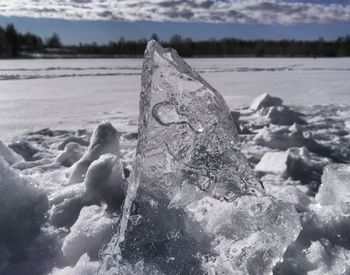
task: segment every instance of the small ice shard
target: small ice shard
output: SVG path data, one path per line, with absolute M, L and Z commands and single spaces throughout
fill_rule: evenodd
M 310 196 L 306 195 L 308 189 L 304 190 L 303 186 L 288 185 L 268 183 L 264 180 L 264 186 L 266 190 L 267 194 L 268 194 L 274 197 L 279 200 L 283 201 L 288 202 L 294 205 L 298 212 L 304 212 L 308 211 L 308 207 L 312 202 Z
M 256 135 L 254 139 L 255 144 L 268 147 L 272 149 L 286 150 L 292 147 L 305 147 L 311 152 L 313 152 L 322 156 L 327 156 L 331 153 L 324 145 L 320 144 L 315 141 L 310 133 L 303 130 L 301 126 L 297 124 L 293 124 L 292 126 L 282 126 L 270 125 L 272 126 L 262 128 Z
M 86 253 L 95 260 L 98 258 L 98 253 L 103 243 L 110 239 L 112 235 L 114 222 L 107 214 L 103 208 L 98 206 L 92 205 L 94 206 L 83 207 L 80 212 L 78 219 L 70 229 L 69 234 L 64 239 L 62 247 L 63 256 L 68 264 L 75 264 L 82 255 Z
M 77 143 L 73 142 L 69 142 L 65 147 L 63 151 L 59 154 L 55 160 L 55 162 L 60 164 L 66 167 L 69 167 L 79 160 L 83 155 L 85 150 L 86 149 Z
M 320 178 L 322 173 L 323 167 L 329 164 L 329 160 L 324 158 L 319 157 L 314 154 L 310 153 L 305 147 L 297 148 L 293 147 L 288 149 L 287 151 L 279 152 L 269 152 L 265 153 L 261 160 L 255 167 L 255 171 L 256 171 L 262 174 L 271 174 L 280 175 L 286 178 L 290 177 L 295 180 L 300 180 L 306 183 L 308 182 L 315 181 L 320 182 Z
M 280 175 L 284 176 L 287 175 L 287 163 L 288 157 L 289 155 L 287 151 L 283 152 L 266 152 L 260 161 L 255 167 L 255 171 L 265 173 Z
M 100 274 L 126 274 L 132 270 L 141 262 L 147 270 L 157 274 L 226 274 L 233 270 L 235 274 L 270 274 L 275 263 L 281 258 L 286 248 L 299 234 L 300 226 L 298 214 L 291 204 L 280 202 L 266 195 L 264 189 L 241 152 L 237 133 L 227 106 L 221 95 L 171 49 L 164 49 L 156 41 L 150 41 L 147 46 L 143 67 L 140 106 L 139 137 L 135 164 L 128 191 L 118 234 L 113 237 L 105 252 Z
M 23 157 L 19 155 L 13 151 L 9 148 L 0 140 L 0 157 L 2 157 L 7 163 L 11 165 L 17 162 L 23 161 Z
M 119 209 L 123 202 L 125 197 L 126 189 L 126 182 L 124 176 L 123 170 L 123 166 L 119 159 L 115 155 L 109 154 L 103 154 L 99 159 L 94 161 L 90 166 L 87 172 L 84 183 L 85 185 L 85 199 L 89 201 L 96 199 L 100 201 L 105 201 L 109 206 L 113 206 Z
M 350 165 L 346 164 L 330 164 L 324 168 L 324 171 L 322 177 L 322 183 L 317 194 L 315 198 L 316 202 L 320 203 L 324 207 L 332 209 L 332 213 L 341 216 L 350 216 Z
M 74 183 L 83 182 L 87 171 L 90 165 L 93 161 L 98 159 L 102 154 L 110 153 L 114 155 L 119 156 L 119 139 L 120 135 L 114 127 L 108 122 L 103 122 L 96 127 L 91 138 L 89 147 L 87 151 L 77 163 L 73 165 L 73 171 L 69 181 L 70 184 Z
M 273 106 L 278 106 L 282 105 L 283 102 L 281 98 L 270 96 L 269 94 L 265 93 L 262 94 L 256 98 L 254 100 L 250 107 L 251 110 L 258 110 L 262 108 Z

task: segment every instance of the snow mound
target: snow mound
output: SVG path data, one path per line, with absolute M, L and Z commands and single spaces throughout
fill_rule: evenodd
M 87 253 L 91 257 L 97 259 L 99 251 L 104 243 L 110 239 L 113 231 L 113 226 L 115 223 L 112 219 L 108 217 L 103 207 L 95 206 L 83 207 L 81 210 L 78 219 L 70 229 L 70 233 L 64 238 L 62 249 L 63 255 L 68 263 L 75 263 L 83 254 Z
M 50 275 L 92 275 L 96 274 L 99 265 L 97 261 L 96 262 L 92 262 L 87 254 L 85 254 L 81 256 L 79 260 L 73 268 L 69 266 L 62 269 L 56 268 L 54 268 Z
M 55 160 L 55 162 L 60 164 L 66 167 L 70 167 L 82 157 L 86 149 L 79 144 L 74 142 L 70 142 L 65 145 L 64 150 L 64 151 L 59 154 Z
M 28 179 L 22 176 L 15 170 L 9 167 L 9 166 L 0 156 L 0 199 L 1 203 L 0 212 L 0 245 L 4 248 L 9 259 L 13 261 L 12 257 L 17 257 L 14 255 L 20 255 L 24 253 L 25 243 L 28 243 L 32 240 L 39 234 L 41 225 L 44 223 L 46 211 L 48 210 L 48 200 L 46 195 L 35 187 L 33 183 Z M 20 262 L 20 256 L 16 259 Z
M 90 141 L 90 145 L 87 151 L 77 163 L 73 165 L 73 171 L 68 183 L 75 183 L 84 181 L 85 175 L 90 165 L 93 161 L 98 159 L 102 154 L 110 153 L 114 155 L 119 156 L 119 141 L 120 133 L 113 127 L 111 123 L 107 122 L 101 122 L 94 131 Z
M 58 150 L 63 150 L 65 149 L 67 144 L 72 143 L 76 143 L 84 147 L 89 145 L 89 142 L 83 138 L 81 137 L 73 136 L 71 136 L 67 138 L 58 146 Z
M 84 183 L 85 185 L 85 197 L 92 200 L 96 199 L 100 201 L 102 200 L 108 203 L 108 205 L 113 206 L 120 208 L 124 200 L 126 191 L 126 182 L 124 176 L 123 170 L 123 166 L 118 157 L 114 155 L 110 154 L 103 154 L 99 159 L 94 161 L 90 166 L 87 172 Z
M 270 96 L 269 94 L 265 93 L 262 94 L 256 98 L 255 98 L 250 107 L 250 109 L 255 111 L 260 109 L 272 106 L 278 106 L 282 105 L 283 102 L 281 98 Z
M 13 151 L 9 148 L 0 140 L 0 157 L 2 157 L 7 163 L 11 165 L 17 162 L 23 161 L 23 160 L 22 156 L 19 155 Z
M 59 188 L 60 189 L 49 196 L 49 200 L 51 207 L 49 213 L 49 219 L 50 223 L 58 227 L 68 227 L 72 225 L 76 220 L 82 207 L 83 207 L 85 203 L 84 196 L 84 185 L 80 183 L 78 184 L 74 184 L 67 186 L 63 186 Z

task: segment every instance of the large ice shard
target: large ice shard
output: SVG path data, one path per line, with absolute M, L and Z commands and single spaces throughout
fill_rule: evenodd
M 132 179 L 124 205 L 124 209 L 119 231 L 112 239 L 105 252 L 99 274 L 271 274 L 274 265 L 282 256 L 288 244 L 296 238 L 300 230 L 299 218 L 293 206 L 289 204 L 280 202 L 266 195 L 263 186 L 249 166 L 247 160 L 240 151 L 238 137 L 227 106 L 221 95 L 171 49 L 164 49 L 156 41 L 150 41 L 147 46 L 143 67 L 139 125 L 139 140 Z

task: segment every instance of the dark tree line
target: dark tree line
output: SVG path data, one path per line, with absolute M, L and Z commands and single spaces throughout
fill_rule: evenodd
M 4 28 L 0 26 L 0 57 L 17 57 L 24 53 L 40 53 L 44 52 L 46 48 L 58 48 L 63 47 L 59 37 L 56 33 L 50 37 L 45 39 L 45 42 L 40 36 L 30 33 L 30 32 L 23 34 L 17 31 L 13 24 L 9 24 Z
M 350 35 L 345 37 L 341 37 L 333 41 L 326 41 L 322 39 L 314 41 L 282 40 L 278 41 L 272 40 L 244 40 L 232 38 L 227 38 L 219 40 L 194 41 L 189 38 L 183 38 L 179 35 L 173 35 L 169 41 L 161 41 L 163 46 L 175 48 L 181 56 L 188 57 L 194 57 L 198 56 L 209 57 L 250 56 L 262 57 L 267 56 L 306 57 L 337 57 L 350 56 Z M 62 45 L 59 35 L 55 34 L 44 40 L 40 37 L 32 33 L 20 34 L 11 23 L 4 28 L 0 27 L 0 57 L 7 57 L 30 56 L 31 53 L 37 53 L 48 54 L 53 53 L 63 55 L 73 56 L 104 56 L 131 57 L 142 56 L 147 42 L 146 38 L 135 41 L 126 41 L 123 37 L 117 41 L 112 41 L 107 44 L 101 45 L 96 43 L 82 44 L 70 46 L 66 46 Z M 151 38 L 159 41 L 157 34 L 153 34 Z

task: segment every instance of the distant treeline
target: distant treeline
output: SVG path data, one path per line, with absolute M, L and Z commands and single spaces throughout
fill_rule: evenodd
M 194 41 L 189 38 L 183 38 L 179 35 L 173 35 L 169 41 L 161 41 L 162 46 L 175 48 L 181 56 L 188 57 L 216 57 L 245 56 L 268 57 L 273 56 L 280 57 L 339 57 L 350 56 L 350 35 L 344 37 L 340 37 L 334 41 L 326 41 L 321 38 L 315 41 L 279 40 L 281 41 L 269 40 L 244 40 L 232 38 L 226 38 L 218 40 L 211 39 L 206 41 Z M 22 34 L 17 31 L 13 24 L 9 24 L 4 28 L 0 27 L 0 57 L 5 58 L 28 57 L 33 57 L 37 56 L 44 57 L 57 56 L 66 57 L 82 57 L 86 56 L 101 57 L 135 57 L 142 56 L 147 42 L 146 38 L 135 41 L 126 41 L 123 37 L 116 41 L 112 41 L 107 44 L 101 45 L 96 43 L 75 45 L 71 46 L 62 44 L 59 35 L 55 33 L 51 37 L 43 39 L 39 36 L 31 33 Z M 157 34 L 153 34 L 151 38 L 159 41 Z

